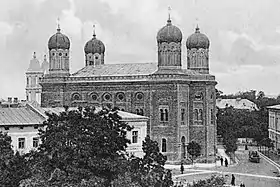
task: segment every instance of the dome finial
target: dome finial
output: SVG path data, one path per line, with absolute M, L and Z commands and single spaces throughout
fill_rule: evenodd
M 168 25 L 171 24 L 171 15 L 170 17 L 171 8 L 172 7 L 168 6 L 168 18 L 167 23 Z
M 48 60 L 46 58 L 46 53 L 44 56 L 44 61 Z
M 196 24 L 195 33 L 200 33 L 200 30 L 198 24 L 198 18 L 196 18 Z
M 95 24 L 93 24 L 93 36 L 94 40 L 96 37 L 95 28 Z
M 57 32 L 60 32 L 61 28 L 60 30 L 60 18 L 58 16 L 57 21 Z
M 35 60 L 36 56 L 36 52 L 33 53 L 33 57 Z

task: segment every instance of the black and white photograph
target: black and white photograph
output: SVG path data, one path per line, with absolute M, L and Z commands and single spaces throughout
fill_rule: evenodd
M 280 187 L 280 87 L 277 86 L 280 81 L 280 0 L 0 0 L 0 187 Z

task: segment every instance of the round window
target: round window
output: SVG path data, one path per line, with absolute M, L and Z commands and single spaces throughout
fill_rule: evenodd
M 124 94 L 123 93 L 119 93 L 117 96 L 118 100 L 122 101 L 123 99 L 124 101 Z
M 73 96 L 73 100 L 80 100 L 80 98 L 79 94 L 74 94 Z
M 55 56 L 55 53 L 52 53 L 53 56 Z
M 59 53 L 59 56 L 62 56 L 62 53 Z
M 98 58 L 98 56 L 95 56 L 96 61 Z
M 104 100 L 110 100 L 111 99 L 111 95 L 109 94 L 105 94 L 104 96 Z
M 137 92 L 136 97 L 138 100 L 142 100 L 143 98 L 143 94 L 142 93 L 138 93 Z
M 97 100 L 98 96 L 95 94 L 94 94 L 90 97 L 92 97 L 92 100 Z

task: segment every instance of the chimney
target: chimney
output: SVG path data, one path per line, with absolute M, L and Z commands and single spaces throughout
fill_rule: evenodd
M 18 98 L 16 96 L 14 99 L 14 103 L 18 103 Z
M 8 102 L 11 103 L 12 103 L 12 97 L 8 97 Z

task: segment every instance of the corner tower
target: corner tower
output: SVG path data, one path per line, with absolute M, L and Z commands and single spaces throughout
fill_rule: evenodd
M 69 56 L 70 42 L 69 38 L 65 35 L 61 33 L 61 29 L 58 23 L 57 33 L 50 37 L 49 42 L 48 40 L 49 56 L 49 75 L 52 76 L 59 76 L 57 77 L 69 76 Z
M 181 49 L 182 33 L 180 29 L 172 24 L 171 20 L 169 15 L 166 26 L 165 26 L 159 30 L 157 34 L 158 52 L 158 69 L 181 69 Z
M 86 43 L 84 48 L 85 56 L 85 62 L 86 66 L 93 66 L 97 65 L 104 64 L 104 63 L 105 46 L 102 41 L 101 41 L 96 38 L 95 29 L 95 25 L 94 27 L 93 38 Z
M 186 42 L 187 52 L 187 69 L 198 71 L 200 73 L 205 74 L 209 74 L 209 50 L 210 42 L 208 38 L 205 34 L 200 33 L 200 30 L 198 26 L 197 26 L 194 33 L 188 37 Z

